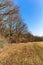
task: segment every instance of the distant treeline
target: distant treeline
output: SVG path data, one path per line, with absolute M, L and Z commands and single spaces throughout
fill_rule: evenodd
M 35 36 L 30 33 L 24 34 L 25 37 L 25 41 L 23 42 L 38 42 L 43 41 L 43 38 L 38 36 Z
M 43 41 L 43 38 L 41 37 L 32 35 L 29 31 L 28 33 L 24 34 L 22 34 L 22 38 L 20 39 L 22 43 L 23 42 L 38 42 Z
M 7 42 L 14 43 L 20 43 L 33 42 L 42 42 L 43 40 L 43 38 L 38 36 L 35 36 L 28 32 L 29 33 L 22 34 L 16 38 L 17 37 L 13 36 L 12 37 L 10 40 L 8 35 L 7 37 L 7 34 L 1 34 L 9 41 Z

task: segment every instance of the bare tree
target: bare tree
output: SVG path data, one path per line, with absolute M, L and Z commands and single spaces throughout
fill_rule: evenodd
M 19 15 L 19 9 L 16 5 L 12 5 L 14 4 L 9 0 L 3 0 L 5 1 L 2 0 L 2 2 L 0 2 L 0 21 L 3 31 L 4 29 L 4 34 L 8 35 L 7 38 L 8 36 L 11 42 L 13 38 L 16 42 L 19 42 L 19 37 L 27 31 L 27 27 L 26 26 L 22 20 Z M 3 25 L 2 26 L 2 24 L 3 24 Z M 1 27 L 0 26 L 0 28 L 1 28 Z M 5 27 L 6 27 L 6 28 L 5 29 Z

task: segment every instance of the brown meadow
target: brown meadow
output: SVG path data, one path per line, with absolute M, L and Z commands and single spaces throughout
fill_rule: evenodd
M 3 46 L 5 47 L 1 48 L 0 49 L 0 65 L 43 65 L 43 42 L 30 42 L 28 43 L 24 44 L 26 43 L 14 44 L 7 44 Z

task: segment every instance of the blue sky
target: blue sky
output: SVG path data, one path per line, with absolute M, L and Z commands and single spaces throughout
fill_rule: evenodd
M 23 20 L 27 25 L 28 26 L 28 30 L 32 32 L 32 34 L 40 36 L 43 36 L 43 0 L 13 0 L 14 3 L 20 7 L 20 14 Z

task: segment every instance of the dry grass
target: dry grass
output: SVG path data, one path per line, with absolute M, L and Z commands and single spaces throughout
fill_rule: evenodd
M 43 65 L 43 42 L 33 42 L 35 43 L 30 42 L 25 44 L 24 43 L 16 44 L 8 44 L 3 46 L 5 47 L 1 48 L 0 49 L 0 65 Z

